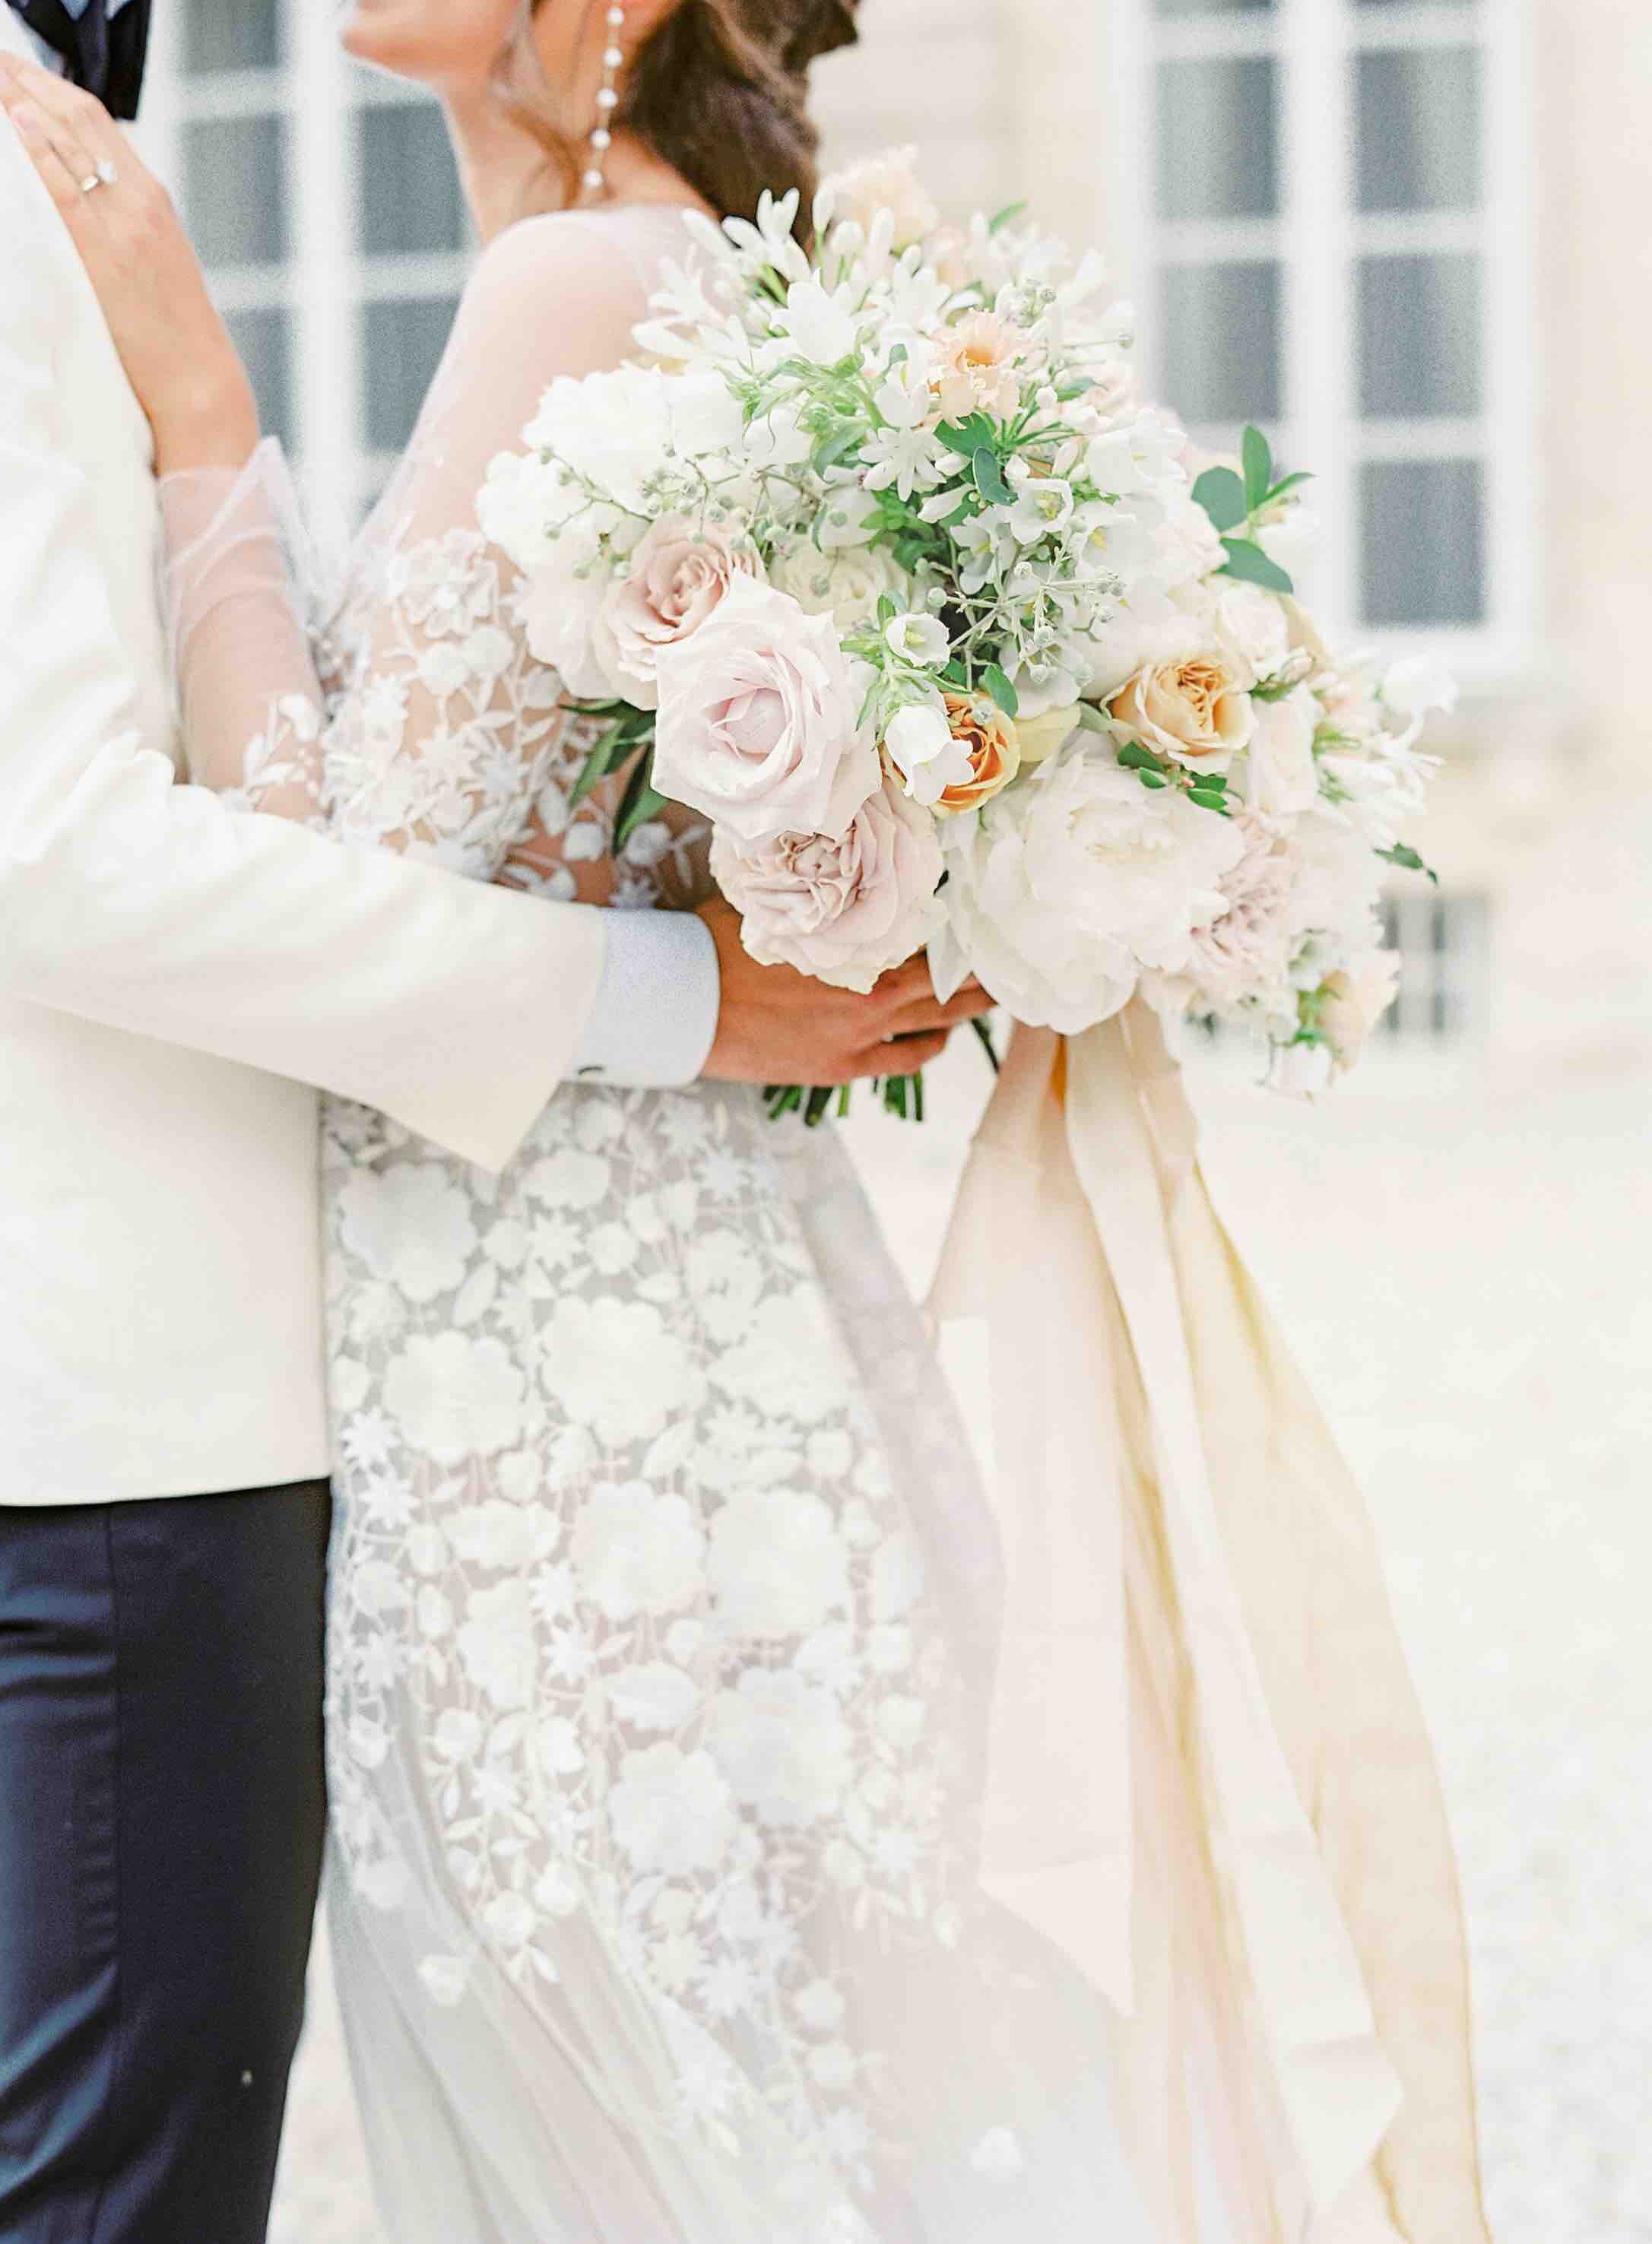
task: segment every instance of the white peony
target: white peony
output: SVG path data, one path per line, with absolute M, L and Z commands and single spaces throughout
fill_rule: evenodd
M 342 1241 L 347 1250 L 410 1301 L 427 1304 L 462 1286 L 478 1240 L 471 1197 L 434 1164 L 404 1162 L 380 1170 L 353 1165 L 341 1191 L 339 1203 Z
M 833 1697 L 791 1671 L 749 1668 L 741 1674 L 737 1687 L 722 1691 L 714 1701 L 707 1727 L 707 1744 L 741 1805 L 750 1808 L 766 1828 L 792 1828 L 816 1824 L 836 1810 L 852 1774 L 852 1734 Z
M 1319 777 L 1314 753 L 1314 741 L 1320 710 L 1314 695 L 1303 686 L 1274 701 L 1253 700 L 1253 730 L 1244 760 L 1243 794 L 1249 808 L 1263 816 L 1290 819 L 1310 808 L 1319 797 Z
M 693 1405 L 699 1382 L 689 1352 L 651 1303 L 606 1294 L 590 1298 L 565 1294 L 543 1328 L 544 1382 L 549 1394 L 576 1423 L 590 1427 L 600 1441 L 615 1447 L 653 1438 L 660 1433 L 670 1416 Z
M 1291 927 L 1297 939 L 1317 937 L 1316 955 L 1329 968 L 1372 947 L 1379 900 L 1387 870 L 1360 831 L 1327 808 L 1318 806 L 1298 821 L 1292 840 L 1298 869 L 1291 899 Z M 1317 984 L 1317 972 L 1310 972 L 1306 987 Z
M 526 1394 L 524 1376 L 502 1342 L 449 1331 L 430 1337 L 412 1336 L 389 1364 L 384 1379 L 384 1407 L 400 1428 L 410 1449 L 450 1466 L 517 1445 L 522 1436 Z
M 1223 584 L 1215 591 L 1211 619 L 1217 632 L 1231 651 L 1259 679 L 1269 677 L 1283 666 L 1291 652 L 1290 619 L 1279 598 L 1258 585 L 1237 580 Z
M 659 370 L 629 365 L 579 377 L 560 376 L 552 382 L 525 434 L 527 443 L 538 453 L 552 455 L 604 498 L 637 516 L 647 514 L 645 487 L 668 457 L 673 442 L 672 401 L 677 377 Z
M 656 1615 L 675 1611 L 697 1598 L 704 1581 L 705 1536 L 692 1510 L 681 1496 L 660 1493 L 643 1481 L 595 1488 L 580 1509 L 572 1530 L 569 1552 L 583 1593 L 611 1621 L 623 1622 L 641 1612 Z
M 660 709 L 653 781 L 662 793 L 701 812 L 744 843 L 756 844 L 786 832 L 842 834 L 879 781 L 877 750 L 858 729 L 862 693 L 829 617 L 807 617 L 794 598 L 742 577 L 731 585 L 714 614 L 688 640 L 662 651 L 658 660 Z
M 1036 767 L 1023 783 L 994 798 L 973 821 L 958 821 L 943 836 L 948 869 L 946 935 L 931 949 L 939 989 L 957 988 L 971 969 L 1018 1020 L 1073 1034 L 1112 1017 L 1128 1002 L 1144 967 L 1177 973 L 1188 964 L 1195 934 L 1228 908 L 1221 884 L 1246 847 L 1233 821 L 1191 804 L 1175 788 L 1152 792 L 1111 759 L 1088 753 L 1083 741 Z
M 682 1876 L 717 1869 L 727 1855 L 737 1822 L 730 1786 L 710 1754 L 702 1748 L 686 1754 L 676 1744 L 667 1741 L 626 1753 L 606 1802 L 613 1837 L 637 1872 Z
M 847 1610 L 851 1599 L 849 1554 L 829 1506 L 817 1496 L 783 1488 L 743 1491 L 730 1497 L 712 1521 L 706 1571 L 721 1624 L 728 1632 L 761 1639 L 801 1636 L 816 1628 L 831 1614 Z

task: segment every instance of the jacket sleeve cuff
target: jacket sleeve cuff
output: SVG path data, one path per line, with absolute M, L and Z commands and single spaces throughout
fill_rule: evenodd
M 685 1086 L 699 1078 L 711 1051 L 721 1008 L 721 982 L 714 943 L 707 923 L 694 913 L 667 910 L 616 909 L 605 913 L 608 947 L 597 1001 L 574 1065 L 574 1079 L 602 1081 L 625 1087 L 667 1088 Z

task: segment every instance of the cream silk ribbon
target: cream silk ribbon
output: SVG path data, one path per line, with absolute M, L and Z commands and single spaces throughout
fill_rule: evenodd
M 1267 2168 L 1277 2235 L 1474 2244 L 1486 2235 L 1479 2192 L 1460 1915 L 1432 1755 L 1389 1617 L 1377 1557 L 1357 1492 L 1214 1214 L 1198 1169 L 1194 1119 L 1155 1017 L 1140 1000 L 1121 1017 L 1073 1039 L 1019 1029 L 965 1179 L 931 1306 L 938 1319 L 985 1318 L 991 1345 L 998 1507 L 1009 1573 L 1006 1622 L 991 1740 L 983 1874 L 989 1891 L 1058 1942 L 1127 2018 L 1141 2009 L 1147 1916 L 1178 1905 L 1141 1891 L 1142 1863 L 1167 1859 L 1136 1826 L 1146 1800 L 1183 1801 L 1215 1889 L 1216 1934 L 1175 2002 L 1195 2014 L 1181 2045 L 1222 2048 L 1233 2074 L 1232 2108 L 1254 2107 L 1249 2164 Z M 1144 1728 L 1133 1626 L 1185 1680 L 1186 1720 Z

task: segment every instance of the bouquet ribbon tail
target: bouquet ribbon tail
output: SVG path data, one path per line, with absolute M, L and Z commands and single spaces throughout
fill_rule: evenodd
M 1019 1029 L 965 1177 L 931 1306 L 935 1320 L 984 1319 L 990 1349 L 995 1504 L 1007 1572 L 1005 1617 L 988 1740 L 982 1879 L 991 1895 L 1051 1937 L 1111 2004 L 1127 2130 L 1167 2238 L 1198 2234 L 1180 2099 L 1194 2094 L 1199 2128 L 1254 2234 L 1375 2244 L 1486 2244 L 1469 2047 L 1466 1957 L 1453 1862 L 1431 1747 L 1392 1621 L 1364 1502 L 1213 1207 L 1199 1166 L 1195 1119 L 1155 1015 L 1138 998 L 1122 1016 L 1073 1038 Z

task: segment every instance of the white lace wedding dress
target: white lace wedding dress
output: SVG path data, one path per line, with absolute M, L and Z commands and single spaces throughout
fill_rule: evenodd
M 663 1094 L 574 1085 L 561 1091 L 504 1176 L 472 1170 L 369 1111 L 334 1104 L 324 1119 L 338 1508 L 330 1621 L 329 1758 L 336 1854 L 332 1903 L 340 1983 L 386 2223 L 397 2244 L 1128 2244 L 1148 2234 L 1112 2105 L 1109 2011 L 1055 1949 L 976 1889 L 976 1806 L 998 1616 L 999 1555 L 982 1494 L 923 1335 L 833 1132 L 770 1125 L 756 1092 L 714 1085 Z M 166 490 L 186 722 L 195 775 L 261 809 L 328 824 L 345 843 L 417 850 L 465 874 L 626 909 L 692 903 L 705 889 L 703 835 L 676 816 L 611 846 L 615 786 L 569 807 L 590 735 L 517 631 L 509 570 L 474 528 L 474 498 L 490 456 L 516 442 L 548 374 L 617 362 L 677 220 L 659 209 L 530 221 L 484 258 L 411 452 L 363 537 L 318 666 L 295 617 L 267 471 L 235 488 L 187 477 Z M 545 300 L 545 229 L 586 285 Z

